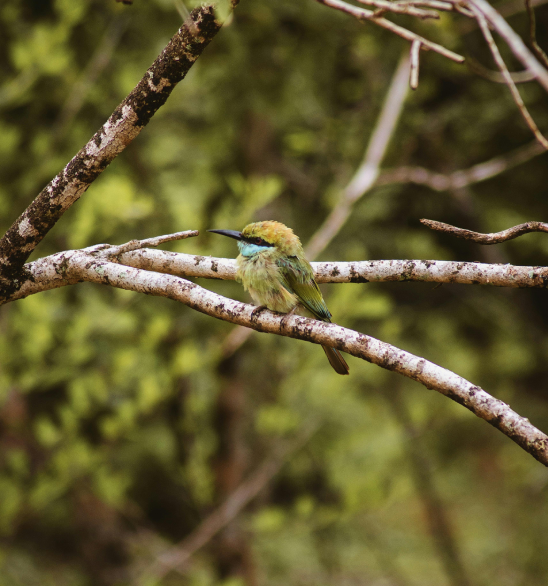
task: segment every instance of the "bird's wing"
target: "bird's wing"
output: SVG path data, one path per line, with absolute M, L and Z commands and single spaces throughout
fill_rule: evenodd
M 298 261 L 297 257 L 290 257 L 291 260 L 284 258 L 278 260 L 277 264 L 279 268 L 283 286 L 298 297 L 303 306 L 307 309 L 318 319 L 329 322 L 332 316 L 327 307 L 317 284 L 314 279 L 311 267 L 303 265 L 301 269 L 298 265 L 302 265 L 302 261 Z M 290 262 L 294 258 L 296 262 Z

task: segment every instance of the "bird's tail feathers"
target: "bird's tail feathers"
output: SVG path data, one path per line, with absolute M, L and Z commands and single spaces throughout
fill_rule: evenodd
M 322 347 L 332 367 L 338 374 L 343 375 L 349 375 L 349 368 L 346 362 L 339 351 L 331 347 L 322 345 Z

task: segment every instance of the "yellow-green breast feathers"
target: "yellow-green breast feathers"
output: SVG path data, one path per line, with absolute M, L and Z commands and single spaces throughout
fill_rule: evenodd
M 247 225 L 242 231 L 241 236 L 249 241 L 257 241 L 256 253 L 249 256 L 239 255 L 238 260 L 238 278 L 251 294 L 255 301 L 273 310 L 286 313 L 292 310 L 300 303 L 317 319 L 330 321 L 331 315 L 315 282 L 312 267 L 305 257 L 301 242 L 292 229 L 279 222 L 273 221 L 264 221 Z M 268 246 L 259 247 L 260 239 Z
M 303 309 L 318 320 L 331 322 L 331 314 L 315 281 L 312 267 L 305 257 L 301 242 L 291 229 L 277 221 L 265 221 L 250 224 L 243 229 L 241 233 L 230 230 L 212 230 L 238 240 L 240 254 L 237 258 L 237 279 L 251 295 L 255 303 L 281 313 L 288 313 L 297 308 Z M 334 370 L 340 374 L 348 374 L 348 366 L 338 350 L 326 346 L 322 346 Z

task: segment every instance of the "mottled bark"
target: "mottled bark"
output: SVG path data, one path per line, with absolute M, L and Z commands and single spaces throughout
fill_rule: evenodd
M 70 282 L 88 281 L 142 293 L 173 299 L 212 317 L 259 331 L 290 337 L 336 348 L 357 357 L 408 377 L 449 397 L 498 429 L 544 465 L 548 466 L 548 437 L 503 402 L 491 396 L 482 389 L 450 371 L 424 359 L 369 336 L 337 325 L 291 315 L 283 315 L 232 300 L 216 294 L 182 278 L 134 268 L 104 260 L 85 251 L 74 251 L 55 255 L 55 264 L 49 267 L 49 271 Z
M 23 265 L 40 242 L 73 203 L 78 200 L 91 184 L 120 152 L 137 136 L 158 109 L 164 104 L 176 85 L 183 79 L 193 64 L 220 29 L 222 24 L 215 16 L 214 4 L 207 4 L 193 10 L 189 18 L 174 36 L 134 89 L 116 109 L 107 121 L 67 165 L 43 190 L 14 223 L 0 241 L 0 298 L 8 296 L 19 288 L 26 278 Z
M 483 285 L 516 288 L 548 288 L 548 267 L 534 266 L 517 266 L 506 264 L 491 264 L 476 262 L 439 261 L 431 260 L 377 260 L 375 261 L 333 262 L 311 263 L 318 283 L 406 282 L 411 281 L 434 283 Z M 0 299 L 0 304 L 23 298 L 40 292 L 73 284 L 80 280 L 68 276 L 62 268 L 73 255 L 94 254 L 96 258 L 108 259 L 126 266 L 184 277 L 197 277 L 227 280 L 234 280 L 236 275 L 236 265 L 233 259 L 209 257 L 156 250 L 144 249 L 112 255 L 112 250 L 116 252 L 119 247 L 106 248 L 109 245 L 100 245 L 79 251 L 66 251 L 28 263 L 25 267 L 26 277 L 19 290 L 6 299 Z

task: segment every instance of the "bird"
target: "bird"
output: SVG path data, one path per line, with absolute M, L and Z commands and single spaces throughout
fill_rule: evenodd
M 331 322 L 332 315 L 329 311 L 314 277 L 313 269 L 305 257 L 302 245 L 299 238 L 292 229 L 277 221 L 262 221 L 249 224 L 241 231 L 218 229 L 211 229 L 207 231 L 220 234 L 237 240 L 240 253 L 236 260 L 237 268 L 236 279 L 250 294 L 254 302 L 260 306 L 277 312 L 293 314 L 295 312 L 313 317 L 324 322 Z M 331 366 L 339 375 L 349 375 L 349 367 L 339 351 L 329 346 L 322 345 Z

